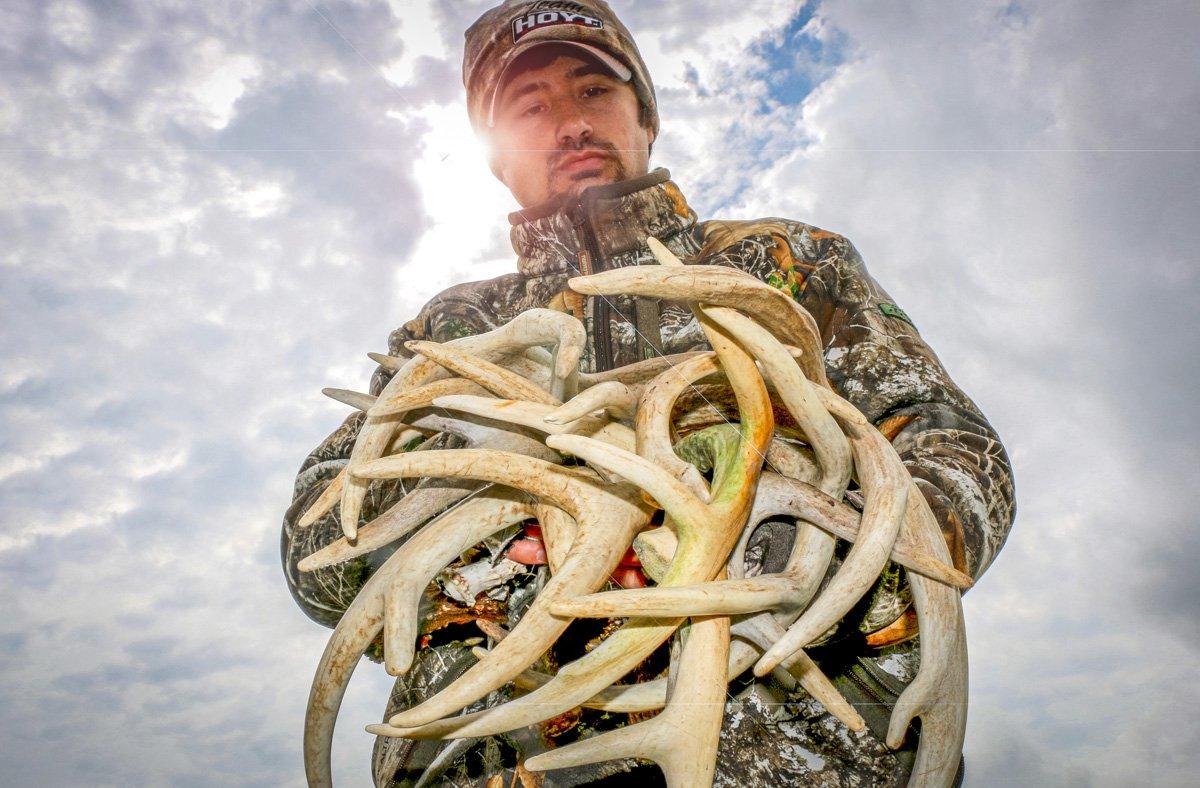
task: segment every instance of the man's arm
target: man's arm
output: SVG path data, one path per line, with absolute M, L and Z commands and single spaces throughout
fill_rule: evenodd
M 308 572 L 299 572 L 297 565 L 302 559 L 343 537 L 338 505 L 307 528 L 297 528 L 297 522 L 346 466 L 365 417 L 362 412 L 354 412 L 305 459 L 295 481 L 292 502 L 285 514 L 281 537 L 281 557 L 289 588 L 298 605 L 315 621 L 329 627 L 334 627 L 372 573 L 392 551 L 387 548 L 341 563 Z M 362 508 L 361 525 L 396 503 L 403 494 L 403 488 L 395 481 L 387 483 L 372 482 Z M 403 325 L 389 336 L 388 354 L 406 357 L 405 341 L 426 338 L 427 316 L 424 309 L 419 317 Z M 391 378 L 392 373 L 378 366 L 372 376 L 369 390 L 372 395 L 378 395 Z
M 337 506 L 307 528 L 297 528 L 297 522 L 346 466 L 365 417 L 362 412 L 354 412 L 305 459 L 296 478 L 292 502 L 285 514 L 281 537 L 282 561 L 289 588 L 295 600 L 311 619 L 326 626 L 334 627 L 370 575 L 390 551 L 380 551 L 310 572 L 300 572 L 297 567 L 299 561 L 343 537 Z M 363 522 L 368 521 L 396 502 L 402 494 L 397 485 L 372 483 L 363 506 Z M 390 373 L 378 367 L 372 378 L 371 393 L 377 395 L 390 378 Z
M 977 579 L 990 564 L 1006 540 L 1014 515 L 1013 482 L 1009 460 L 1000 440 L 981 412 L 951 378 L 906 315 L 868 273 L 858 251 L 842 236 L 807 230 L 820 252 L 798 298 L 809 308 L 821 329 L 831 384 L 870 418 L 891 440 L 937 516 L 958 567 Z

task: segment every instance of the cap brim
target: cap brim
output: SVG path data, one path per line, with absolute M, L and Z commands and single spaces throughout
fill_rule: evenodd
M 584 50 L 598 60 L 622 82 L 629 82 L 632 77 L 632 71 L 612 55 L 601 48 L 582 42 L 559 39 L 546 39 L 520 44 L 509 53 L 507 62 L 496 79 L 496 87 L 489 102 L 487 121 L 488 127 L 494 127 L 494 114 L 497 99 L 503 86 L 508 71 L 521 54 L 538 47 L 552 44 L 573 46 Z

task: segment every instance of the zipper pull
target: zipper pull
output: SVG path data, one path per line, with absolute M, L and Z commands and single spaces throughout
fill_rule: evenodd
M 571 212 L 572 225 L 575 230 L 577 238 L 577 250 L 578 267 L 581 275 L 587 276 L 593 274 L 593 266 L 590 254 L 588 250 L 586 220 L 582 206 Z

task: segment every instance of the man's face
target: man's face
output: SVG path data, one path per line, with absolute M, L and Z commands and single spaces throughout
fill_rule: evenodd
M 636 177 L 647 174 L 652 133 L 638 123 L 639 107 L 633 87 L 617 79 L 595 61 L 562 53 L 543 66 L 523 69 L 507 81 L 496 104 L 491 142 L 493 171 L 524 208 L 561 196 L 577 196 L 585 187 Z

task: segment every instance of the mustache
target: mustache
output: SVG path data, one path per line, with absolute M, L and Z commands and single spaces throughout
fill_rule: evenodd
M 550 163 L 553 168 L 557 168 L 561 165 L 564 158 L 569 154 L 577 153 L 581 151 L 593 150 L 611 155 L 616 153 L 616 146 L 611 142 L 590 139 L 576 143 L 568 142 L 560 146 L 550 157 Z

